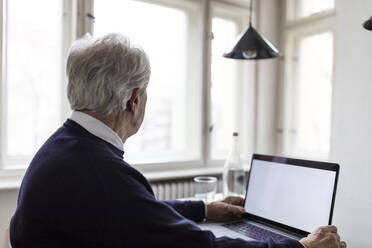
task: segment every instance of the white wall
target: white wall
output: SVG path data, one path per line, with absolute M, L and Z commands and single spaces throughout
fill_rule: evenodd
M 349 242 L 349 247 L 365 248 L 372 247 L 372 148 L 372 32 L 364 30 L 361 26 L 362 22 L 372 15 L 372 0 L 336 0 L 337 10 L 336 33 L 335 40 L 336 44 L 335 55 L 335 79 L 333 95 L 332 154 L 332 160 L 341 164 L 341 172 L 335 209 L 334 223 L 338 225 L 343 238 Z
M 4 231 L 9 225 L 11 216 L 12 216 L 14 212 L 16 207 L 16 203 L 18 195 L 18 190 L 14 189 L 10 190 L 0 190 L 0 237 L 2 237 Z M 0 243 L 1 245 L 1 240 Z

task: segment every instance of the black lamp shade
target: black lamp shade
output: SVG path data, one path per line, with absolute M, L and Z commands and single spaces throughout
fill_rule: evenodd
M 238 37 L 236 42 L 231 50 L 222 56 L 226 58 L 239 59 L 244 59 L 251 60 L 273 58 L 278 57 L 279 53 L 278 49 L 267 40 L 264 37 L 260 36 L 258 32 L 250 25 L 250 27 Z
M 368 20 L 364 22 L 363 27 L 368 30 L 371 30 L 372 32 L 372 18 L 371 16 L 369 20 L 368 18 Z

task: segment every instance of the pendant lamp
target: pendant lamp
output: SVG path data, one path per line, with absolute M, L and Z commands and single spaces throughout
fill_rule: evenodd
M 250 0 L 250 21 L 248 29 L 240 34 L 233 46 L 233 47 L 230 51 L 223 54 L 223 57 L 228 58 L 237 59 L 241 59 L 254 60 L 261 59 L 274 58 L 279 56 L 279 52 L 277 48 L 266 39 L 259 34 L 252 26 L 252 8 L 253 0 Z
M 368 30 L 371 30 L 372 32 L 372 17 L 371 15 L 370 19 L 369 19 L 363 23 L 363 27 Z

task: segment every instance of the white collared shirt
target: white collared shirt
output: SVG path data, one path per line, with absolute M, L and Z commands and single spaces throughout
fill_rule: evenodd
M 94 135 L 107 142 L 111 144 L 118 149 L 122 151 L 124 151 L 123 145 L 124 145 L 121 139 L 116 132 L 115 132 L 109 127 L 105 124 L 99 120 L 89 115 L 79 111 L 74 110 L 71 114 L 70 119 L 74 121 L 80 125 L 89 132 Z

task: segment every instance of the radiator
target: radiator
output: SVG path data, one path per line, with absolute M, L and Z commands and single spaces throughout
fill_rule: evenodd
M 156 182 L 152 182 L 151 185 L 155 195 L 158 200 L 170 200 L 182 198 L 193 197 L 195 193 L 195 182 L 191 179 L 183 179 L 181 180 L 172 180 Z M 218 192 L 222 192 L 222 182 L 221 178 L 218 178 L 217 191 Z

